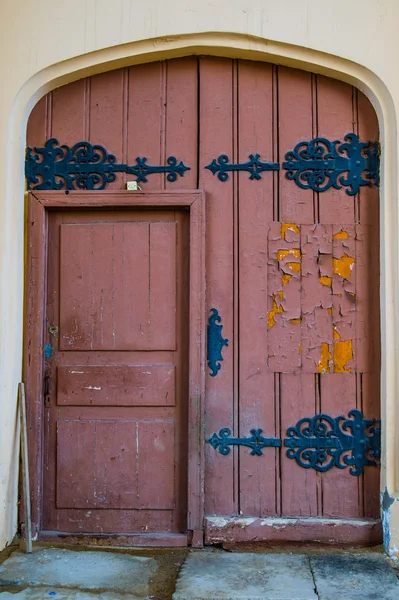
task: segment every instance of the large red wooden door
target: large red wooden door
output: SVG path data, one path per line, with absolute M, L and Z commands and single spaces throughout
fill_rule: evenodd
M 206 458 L 204 494 L 206 540 L 210 542 L 245 539 L 371 541 L 379 536 L 379 467 L 367 466 L 359 476 L 336 466 L 325 472 L 305 466 L 288 455 L 287 432 L 302 419 L 324 414 L 333 419 L 359 409 L 365 419 L 379 418 L 380 341 L 379 336 L 379 212 L 377 187 L 363 187 L 352 196 L 344 185 L 321 191 L 299 186 L 284 167 L 285 156 L 300 142 L 322 137 L 333 142 L 353 133 L 363 141 L 378 141 L 378 121 L 369 100 L 351 85 L 322 76 L 270 64 L 213 57 L 188 57 L 122 69 L 78 81 L 53 91 L 40 101 L 32 113 L 28 129 L 28 146 L 41 146 L 51 136 L 70 146 L 83 139 L 102 145 L 121 163 L 132 165 L 137 157 L 145 157 L 150 165 L 165 165 L 172 155 L 191 169 L 172 181 L 165 173 L 155 173 L 139 184 L 143 191 L 203 189 L 206 195 L 206 315 L 217 309 L 228 344 L 222 347 L 223 360 L 217 373 L 206 372 L 203 445 Z M 123 366 L 113 369 L 104 392 L 104 365 L 118 364 L 123 352 L 141 362 L 145 348 L 136 346 L 139 339 L 146 343 L 148 365 L 162 355 L 173 368 L 176 386 L 183 386 L 184 373 L 173 348 L 159 348 L 148 328 L 137 338 L 130 337 L 142 315 L 135 313 L 134 291 L 125 288 L 127 267 L 117 261 L 118 250 L 108 251 L 97 265 L 100 281 L 120 269 L 122 297 L 101 286 L 83 288 L 76 268 L 84 258 L 85 277 L 92 277 L 90 258 L 96 243 L 103 252 L 100 230 L 112 246 L 111 222 L 95 225 L 82 213 L 75 223 L 54 223 L 51 243 L 61 252 L 61 282 L 71 292 L 50 310 L 61 310 L 60 350 L 50 361 L 58 367 L 68 395 L 57 388 L 60 399 L 55 406 L 55 380 L 51 378 L 52 408 L 44 466 L 53 509 L 66 517 L 58 526 L 77 531 L 104 514 L 104 531 L 121 531 L 136 510 L 146 511 L 153 528 L 170 513 L 174 528 L 179 510 L 173 514 L 169 477 L 172 461 L 160 469 L 155 438 L 162 435 L 170 446 L 173 425 L 161 425 L 162 433 L 146 426 L 147 419 L 167 423 L 185 410 L 168 405 L 147 406 L 144 392 L 143 405 L 124 406 L 123 393 L 108 407 L 110 389 L 124 390 L 137 374 Z M 71 466 L 83 454 L 74 441 L 85 439 L 94 448 L 100 429 L 108 444 L 93 462 L 90 477 L 75 499 L 67 484 Z M 254 456 L 247 447 L 233 444 L 224 455 L 205 441 L 226 428 L 233 439 L 249 438 L 253 429 L 282 442 Z M 133 453 L 132 439 L 140 440 L 136 481 L 126 482 L 117 467 L 123 459 L 113 440 L 121 440 L 119 426 L 129 433 L 129 453 Z M 224 154 L 229 165 L 243 165 L 256 155 L 278 167 L 250 179 L 248 170 L 231 170 L 222 177 L 210 168 Z M 145 508 L 139 478 L 156 467 L 167 491 L 156 507 L 150 497 Z M 145 227 L 154 227 L 149 216 L 147 225 L 129 224 L 136 252 L 145 252 L 139 245 Z M 98 429 L 85 418 L 89 411 L 111 420 Z M 121 190 L 132 177 L 120 173 L 107 189 Z M 113 302 L 117 301 L 119 334 L 113 339 Z M 56 452 L 62 494 L 54 496 Z M 101 370 L 89 376 L 82 367 L 87 361 Z M 178 444 L 181 471 L 184 482 L 184 446 Z M 88 296 L 80 308 L 73 303 L 83 292 Z M 48 271 L 57 291 L 56 265 Z M 62 266 L 67 255 L 76 267 Z M 84 515 L 74 522 L 70 510 Z M 157 230 L 162 241 L 172 234 Z M 182 445 L 177 420 L 174 434 Z M 118 483 L 111 493 L 107 478 Z M 56 438 L 56 419 L 63 421 Z M 176 312 L 179 329 L 183 312 Z M 46 527 L 55 526 L 48 515 Z M 140 228 L 140 235 L 133 235 L 133 227 Z M 83 227 L 92 233 L 80 236 Z M 155 377 L 149 384 L 158 390 Z M 144 261 L 133 267 L 142 270 Z
M 57 211 L 50 213 L 49 225 L 46 329 L 47 352 L 45 374 L 46 378 L 44 504 L 43 529 L 52 531 L 110 533 L 177 533 L 186 531 L 187 461 L 187 341 L 187 328 L 181 325 L 187 320 L 188 244 L 187 214 L 177 211 L 126 210 L 122 211 Z

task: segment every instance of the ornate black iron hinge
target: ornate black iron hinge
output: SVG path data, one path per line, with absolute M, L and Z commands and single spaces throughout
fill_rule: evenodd
M 313 468 L 317 471 L 324 472 L 336 467 L 342 469 L 350 467 L 350 473 L 355 476 L 362 475 L 365 466 L 376 466 L 380 458 L 381 432 L 381 426 L 380 421 L 372 419 L 364 419 L 361 411 L 355 409 L 349 412 L 347 420 L 343 415 L 335 418 L 322 413 L 310 418 L 303 418 L 294 426 L 287 430 L 288 439 L 284 439 L 284 446 L 288 448 L 286 453 L 289 458 L 295 459 L 298 465 L 307 469 Z
M 214 176 L 217 172 L 219 180 L 223 182 L 227 180 L 229 176 L 228 172 L 237 171 L 248 171 L 250 174 L 250 179 L 261 179 L 260 173 L 264 171 L 276 171 L 280 168 L 279 163 L 265 162 L 261 162 L 259 154 L 249 154 L 249 161 L 245 163 L 229 163 L 229 157 L 223 154 L 218 157 L 217 161 L 216 158 L 208 165 L 205 168 L 211 171 Z
M 311 417 L 301 419 L 294 427 L 290 427 L 287 431 L 288 439 L 283 439 L 287 457 L 295 460 L 299 466 L 308 469 L 312 468 L 321 472 L 325 472 L 335 467 L 342 469 L 348 468 L 351 475 L 358 476 L 362 474 L 365 466 L 377 466 L 381 455 L 381 424 L 379 420 L 371 419 L 364 419 L 361 411 L 355 409 L 350 411 L 347 418 L 341 416 L 334 418 L 328 415 L 321 413 Z M 231 430 L 223 427 L 218 433 L 214 433 L 207 441 L 224 456 L 230 452 L 230 446 L 246 446 L 252 449 L 251 455 L 262 455 L 262 448 L 269 447 L 279 447 L 283 444 L 281 438 L 263 438 L 261 429 L 251 429 L 252 437 L 231 437 Z
M 266 438 L 262 436 L 262 429 L 252 429 L 250 432 L 252 437 L 240 437 L 242 438 L 231 437 L 231 430 L 227 428 L 222 428 L 219 432 L 219 436 L 216 432 L 206 441 L 209 443 L 223 455 L 229 454 L 230 450 L 230 446 L 245 446 L 251 448 L 252 450 L 250 454 L 260 456 L 263 454 L 262 449 L 266 447 L 281 447 L 281 439 L 277 438 Z
M 287 170 L 286 177 L 294 181 L 301 188 L 322 192 L 332 188 L 339 189 L 345 186 L 347 195 L 354 195 L 358 193 L 361 186 L 379 185 L 379 142 L 360 142 L 358 136 L 352 132 L 344 136 L 345 142 L 339 140 L 331 141 L 322 137 L 315 138 L 310 141 L 300 141 L 293 150 L 286 153 L 283 168 Z
M 136 164 L 130 165 L 116 162 L 116 157 L 100 145 L 94 145 L 86 141 L 81 141 L 70 147 L 66 145 L 59 145 L 58 139 L 52 138 L 45 143 L 44 147 L 27 148 L 25 166 L 25 172 L 28 184 L 28 189 L 45 190 L 73 189 L 100 190 L 104 189 L 108 183 L 115 181 L 117 172 L 123 172 L 135 176 L 138 183 L 147 181 L 147 176 L 156 173 L 167 173 L 167 179 L 171 182 L 175 181 L 178 175 L 184 176 L 185 171 L 191 169 L 173 156 L 168 157 L 166 165 L 154 166 L 148 165 L 146 157 L 136 158 Z
M 210 370 L 210 374 L 212 377 L 216 376 L 221 367 L 220 361 L 224 361 L 221 352 L 223 347 L 228 345 L 228 339 L 224 339 L 222 336 L 222 331 L 223 325 L 217 324 L 221 322 L 221 318 L 216 308 L 211 308 L 211 316 L 209 317 L 207 329 L 207 354 L 208 366 Z

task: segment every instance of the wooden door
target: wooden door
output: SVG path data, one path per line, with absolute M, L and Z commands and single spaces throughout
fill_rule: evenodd
M 377 186 L 363 187 L 352 195 L 344 184 L 321 191 L 298 185 L 284 166 L 286 156 L 298 143 L 319 137 L 343 142 L 346 134 L 357 134 L 362 142 L 378 141 L 378 119 L 367 97 L 348 84 L 319 75 L 261 62 L 193 56 L 121 69 L 84 79 L 53 91 L 38 103 L 29 120 L 28 145 L 41 147 L 51 136 L 70 146 L 84 139 L 103 146 L 121 163 L 133 165 L 137 157 L 146 157 L 149 165 L 165 165 L 169 156 L 182 160 L 189 170 L 172 180 L 164 173 L 153 173 L 140 185 L 143 191 L 202 189 L 206 195 L 206 309 L 208 317 L 217 309 L 228 345 L 223 345 L 219 371 L 206 370 L 204 409 L 205 432 L 201 439 L 206 458 L 204 493 L 206 539 L 209 543 L 245 539 L 369 541 L 380 537 L 379 508 L 379 467 L 367 465 L 359 476 L 351 474 L 349 468 L 335 467 L 325 472 L 304 466 L 287 454 L 287 431 L 302 419 L 322 414 L 334 419 L 359 409 L 365 419 L 380 418 L 379 195 Z M 264 437 L 279 439 L 281 444 L 265 448 L 261 456 L 253 455 L 246 446 L 230 445 L 230 452 L 222 454 L 206 441 L 228 427 L 234 440 L 251 437 L 251 430 L 262 429 Z M 251 155 L 278 166 L 251 177 L 245 166 Z M 120 173 L 107 188 L 121 191 L 132 176 Z M 224 155 L 232 169 L 220 175 L 216 168 Z M 202 502 L 202 480 L 198 477 L 196 490 Z M 283 517 L 287 521 L 283 527 L 272 525 Z
M 47 304 L 44 335 L 46 341 L 45 378 L 46 384 L 44 453 L 45 457 L 43 529 L 51 531 L 109 533 L 179 533 L 187 531 L 187 490 L 188 338 L 186 325 L 188 314 L 188 216 L 181 211 L 145 209 L 118 211 L 55 211 L 49 214 L 48 241 Z

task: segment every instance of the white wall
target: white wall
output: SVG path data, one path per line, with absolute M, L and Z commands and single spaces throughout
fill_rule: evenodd
M 331 2 L 316 0 L 193 0 L 179 1 L 151 0 L 147 2 L 136 0 L 35 0 L 0 0 L 0 72 L 2 84 L 0 100 L 0 283 L 0 549 L 11 541 L 16 530 L 17 474 L 16 407 L 17 385 L 21 377 L 23 294 L 23 164 L 27 115 L 39 97 L 52 88 L 87 74 L 126 64 L 195 52 L 245 57 L 291 64 L 344 79 L 361 87 L 375 104 L 380 120 L 383 147 L 382 214 L 383 220 L 382 279 L 383 417 L 387 416 L 384 438 L 384 462 L 382 486 L 395 498 L 399 496 L 397 455 L 398 449 L 396 398 L 397 294 L 397 143 L 396 116 L 399 105 L 399 78 L 397 74 L 399 54 L 399 2 L 395 0 L 335 0 Z M 390 549 L 397 554 L 399 545 L 399 502 L 394 502 L 385 516 L 390 525 Z

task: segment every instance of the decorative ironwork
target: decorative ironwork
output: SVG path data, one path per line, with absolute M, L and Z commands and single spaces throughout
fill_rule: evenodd
M 208 165 L 205 168 L 211 171 L 214 176 L 217 172 L 220 181 L 225 182 L 229 176 L 228 171 L 248 171 L 250 174 L 250 179 L 261 179 L 260 173 L 264 171 L 276 171 L 280 168 L 279 163 L 265 162 L 260 161 L 260 154 L 249 154 L 249 161 L 245 163 L 229 163 L 229 157 L 223 154 L 218 157 L 217 161 L 216 158 Z
M 294 427 L 290 427 L 287 431 L 288 439 L 284 439 L 284 446 L 288 448 L 286 453 L 289 458 L 295 459 L 298 465 L 307 469 L 313 468 L 317 471 L 324 472 L 336 467 L 340 469 L 350 468 L 350 473 L 355 476 L 362 474 L 365 466 L 376 466 L 380 456 L 381 430 L 380 421 L 372 419 L 364 419 L 362 414 L 358 409 L 350 410 L 348 420 L 343 416 L 333 418 L 326 414 L 318 414 L 311 418 L 302 418 Z
M 217 435 L 216 431 L 207 442 L 211 444 L 216 451 L 218 449 L 220 454 L 227 455 L 230 453 L 230 446 L 245 446 L 252 449 L 250 454 L 260 456 L 263 454 L 262 449 L 266 447 L 281 447 L 281 439 L 277 438 L 266 438 L 262 436 L 262 429 L 252 429 L 250 432 L 252 437 L 243 437 L 239 438 L 231 437 L 231 430 L 227 428 L 222 428 Z
M 349 132 L 344 138 L 345 142 L 339 140 L 331 141 L 322 137 L 317 137 L 310 141 L 300 141 L 292 151 L 287 152 L 283 168 L 287 170 L 286 177 L 294 182 L 303 189 L 311 189 L 318 192 L 326 191 L 332 187 L 336 189 L 347 188 L 346 193 L 351 196 L 357 194 L 361 186 L 379 185 L 379 142 L 360 142 L 358 135 Z
M 156 166 L 148 165 L 146 157 L 136 157 L 136 164 L 130 165 L 116 162 L 116 157 L 100 145 L 94 145 L 86 141 L 81 141 L 70 147 L 66 145 L 59 145 L 58 139 L 52 138 L 45 143 L 44 147 L 27 148 L 26 154 L 25 171 L 28 184 L 28 189 L 47 190 L 73 189 L 102 190 L 111 182 L 115 181 L 117 172 L 123 172 L 135 176 L 138 183 L 146 182 L 149 175 L 156 173 L 167 173 L 167 179 L 171 182 L 176 181 L 178 175 L 184 176 L 185 171 L 191 169 L 173 156 L 168 157 L 166 166 Z
M 211 316 L 209 317 L 207 329 L 207 354 L 208 366 L 210 370 L 210 374 L 212 377 L 216 376 L 221 367 L 220 361 L 224 361 L 221 352 L 223 347 L 228 345 L 228 339 L 224 339 L 222 336 L 222 331 L 223 325 L 217 324 L 221 322 L 221 318 L 216 308 L 211 308 Z

